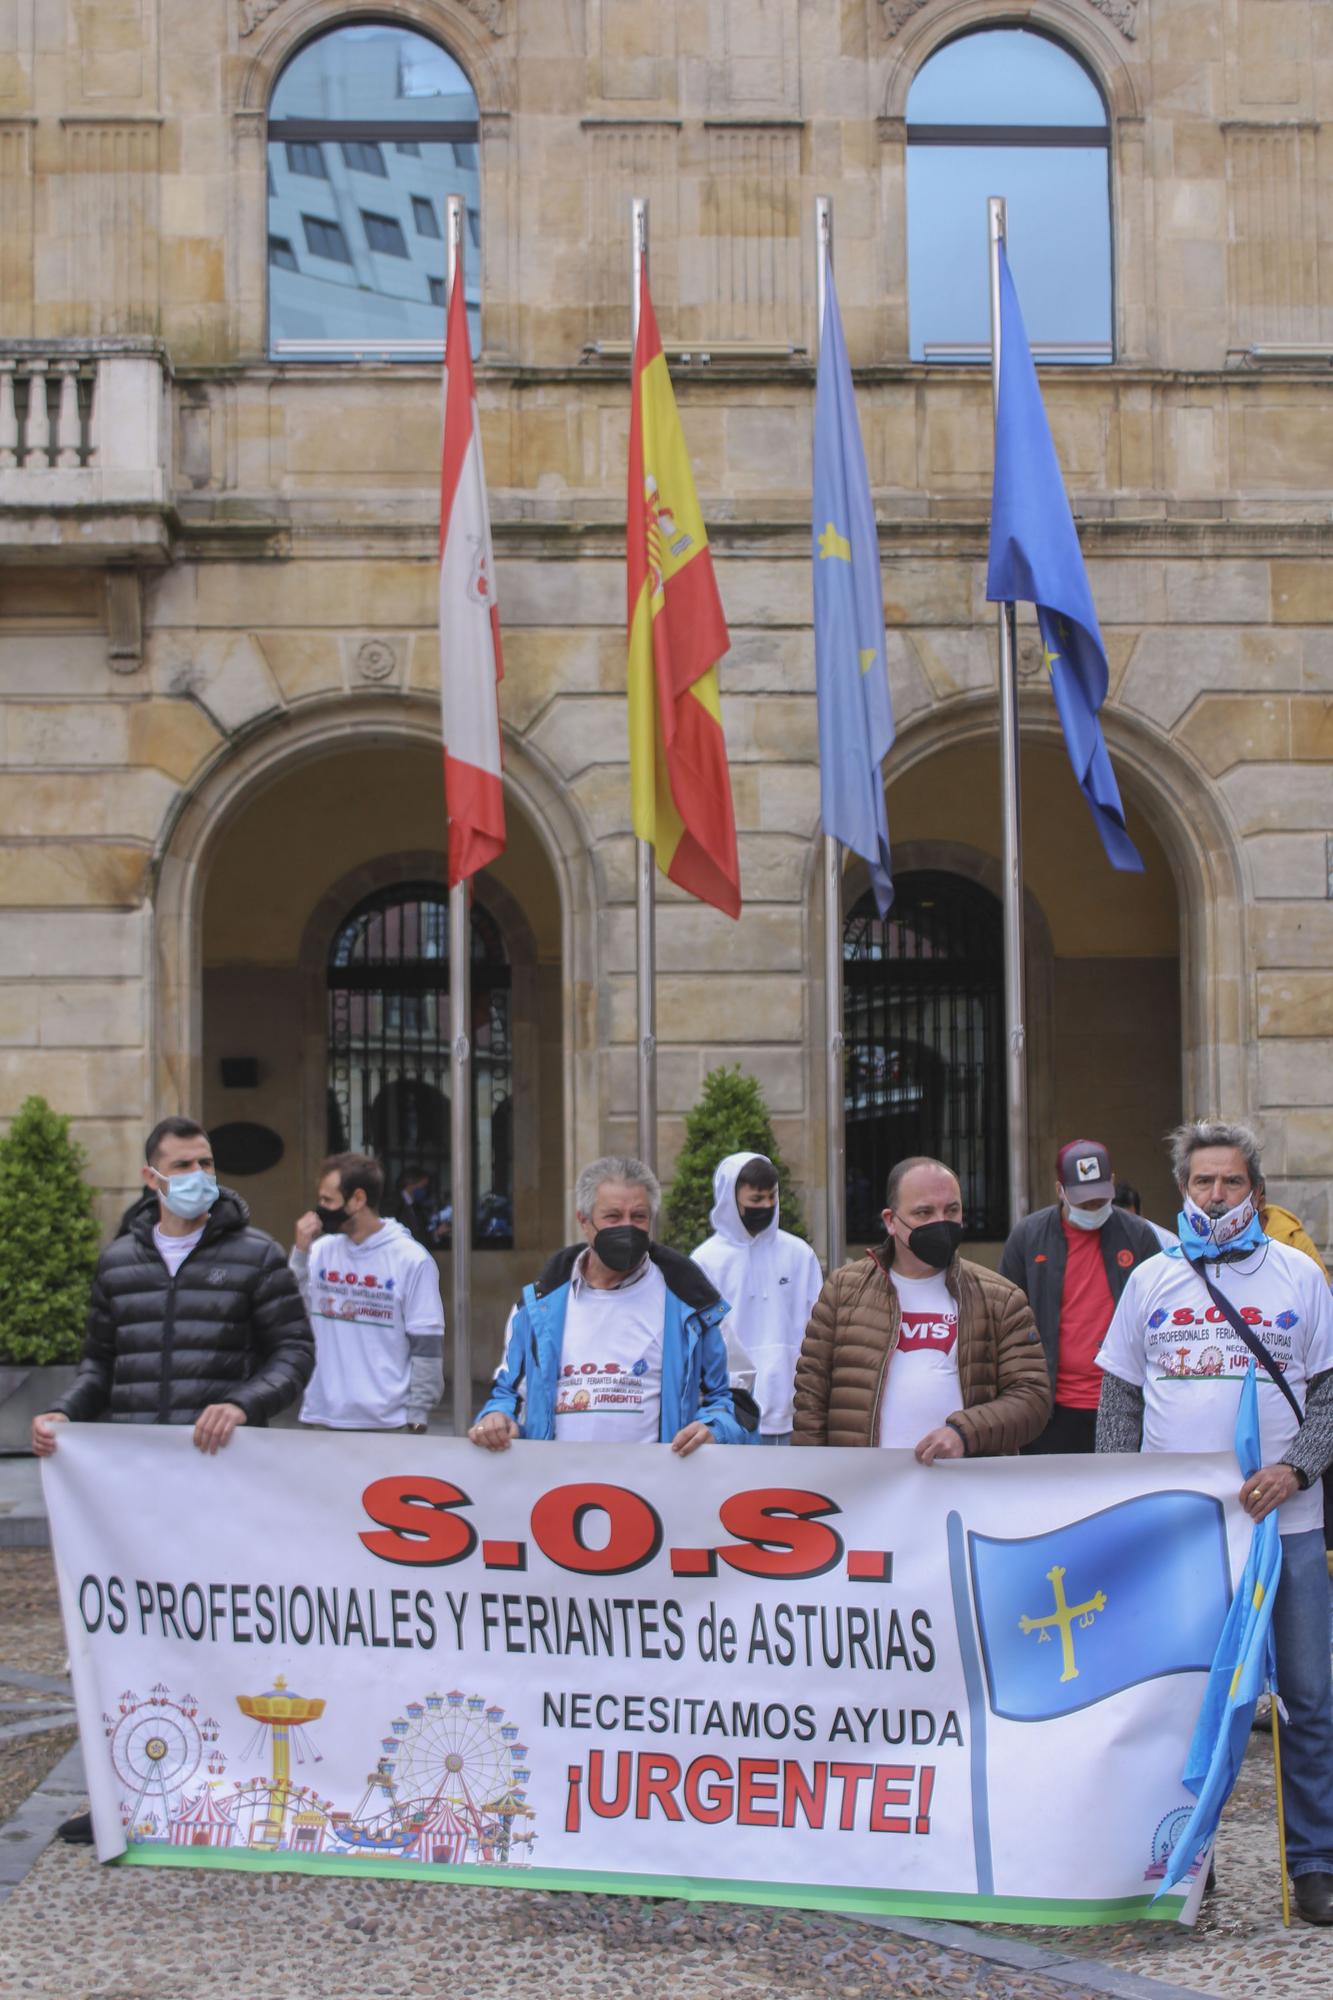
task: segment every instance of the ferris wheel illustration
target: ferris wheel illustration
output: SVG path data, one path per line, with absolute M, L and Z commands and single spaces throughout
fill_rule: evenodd
M 527 1862 L 531 1856 L 533 1833 L 519 1828 L 535 1815 L 526 1802 L 527 1749 L 517 1741 L 519 1730 L 499 1706 L 478 1695 L 455 1690 L 409 1703 L 391 1721 L 381 1743 L 376 1768 L 367 1778 L 367 1792 L 353 1815 L 335 1815 L 334 1837 L 352 1846 L 388 1846 L 434 1861 Z
M 159 1829 L 165 1829 L 173 1817 L 173 1799 L 190 1782 L 206 1753 L 205 1727 L 197 1723 L 198 1703 L 191 1694 L 174 1701 L 165 1686 L 157 1684 L 145 1701 L 128 1689 L 119 1697 L 119 1718 L 104 1717 L 113 1766 L 126 1792 L 121 1802 L 123 1819 L 134 1838 L 143 1824 L 160 1809 Z

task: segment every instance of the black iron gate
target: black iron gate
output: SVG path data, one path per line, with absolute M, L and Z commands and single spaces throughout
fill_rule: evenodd
M 848 1241 L 854 1243 L 879 1241 L 886 1175 L 896 1160 L 918 1153 L 939 1157 L 959 1175 L 968 1238 L 1001 1239 L 1007 1232 L 1008 1201 L 1006 1123 L 1003 1053 L 1002 914 L 999 899 L 962 876 L 921 870 L 897 877 L 895 903 L 882 921 L 869 891 L 855 904 L 844 925 L 845 1095 Z
M 407 883 L 379 892 L 358 905 L 336 932 L 328 962 L 329 1049 L 328 1149 L 372 1152 L 385 1168 L 385 1213 L 394 1213 L 400 1177 L 418 1171 L 428 1177 L 427 1211 L 432 1239 L 443 1249 L 452 1241 L 448 916 L 447 892 L 436 884 Z M 510 969 L 499 929 L 491 915 L 474 903 L 471 916 L 472 982 L 474 1242 L 480 1247 L 512 1246 L 512 1058 L 510 1024 Z

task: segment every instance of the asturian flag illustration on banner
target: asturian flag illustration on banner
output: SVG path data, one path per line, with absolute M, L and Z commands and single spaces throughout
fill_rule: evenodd
M 446 332 L 446 385 L 441 490 L 440 565 L 440 642 L 445 790 L 448 821 L 448 882 L 452 889 L 501 854 L 506 841 L 498 701 L 503 665 L 490 526 L 461 265 L 451 289 Z
M 998 247 L 1001 338 L 987 597 L 992 602 L 1032 601 L 1036 609 L 1046 665 L 1073 772 L 1088 804 L 1108 859 L 1118 871 L 1142 871 L 1144 864 L 1126 830 L 1124 810 L 1098 716 L 1108 691 L 1107 658 L 1003 243 Z
M 633 364 L 627 515 L 628 706 L 633 820 L 635 836 L 654 845 L 658 866 L 676 885 L 734 918 L 741 907 L 738 853 L 716 665 L 730 644 L 704 527 L 645 273 L 641 281 L 639 326 Z
M 894 740 L 895 729 L 886 664 L 878 537 L 852 383 L 830 263 L 821 333 L 816 392 L 812 507 L 814 628 L 823 831 L 866 860 L 880 917 L 886 916 L 894 898 L 882 766 Z

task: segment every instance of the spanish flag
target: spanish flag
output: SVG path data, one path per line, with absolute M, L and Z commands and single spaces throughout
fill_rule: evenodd
M 715 665 L 730 643 L 645 273 L 641 282 L 639 327 L 634 357 L 627 515 L 628 694 L 632 805 L 635 835 L 655 846 L 658 867 L 677 885 L 734 918 L 740 913 L 739 863 Z

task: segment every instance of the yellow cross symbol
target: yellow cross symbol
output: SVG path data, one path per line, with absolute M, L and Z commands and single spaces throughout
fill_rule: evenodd
M 1023 1615 L 1019 1619 L 1020 1628 L 1025 1634 L 1037 1631 L 1040 1643 L 1049 1642 L 1052 1627 L 1058 1628 L 1062 1649 L 1062 1683 L 1078 1677 L 1071 1629 L 1076 1619 L 1081 1628 L 1090 1627 L 1096 1614 L 1104 1610 L 1107 1602 L 1105 1595 L 1100 1591 L 1080 1605 L 1068 1606 L 1064 1589 L 1065 1568 L 1056 1565 L 1046 1575 L 1052 1586 L 1056 1611 L 1039 1619 Z
M 821 561 L 834 557 L 850 563 L 851 559 L 850 540 L 838 533 L 833 524 L 829 521 L 819 537 L 819 550 Z

